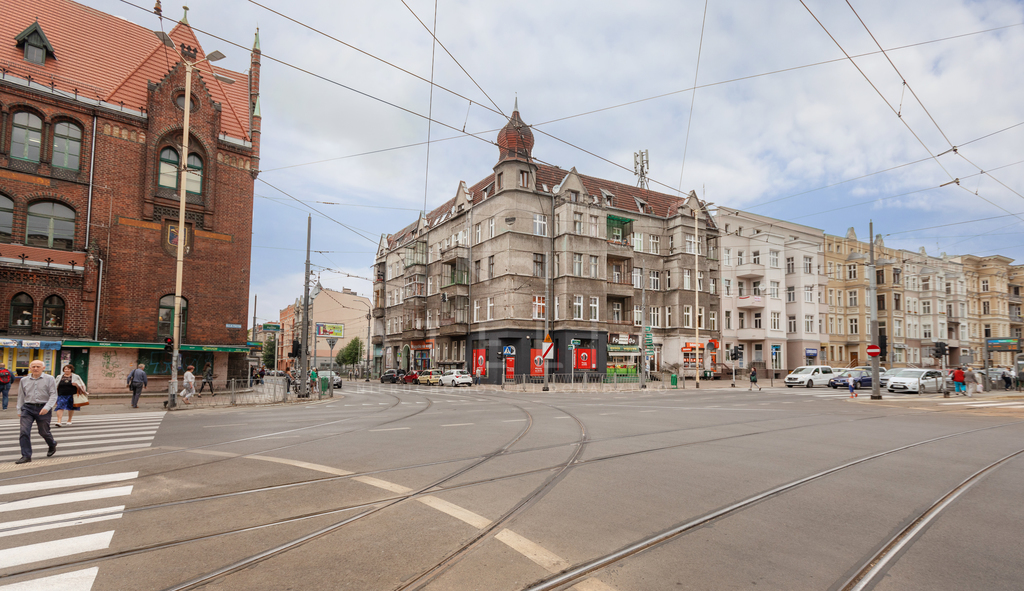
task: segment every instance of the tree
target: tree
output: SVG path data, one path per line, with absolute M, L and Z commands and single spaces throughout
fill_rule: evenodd
M 362 343 L 359 337 L 355 337 L 337 354 L 337 361 L 342 365 L 354 365 L 360 362 L 362 354 Z
M 277 369 L 273 367 L 276 345 L 276 334 L 270 334 L 268 339 L 264 340 L 262 351 L 262 364 L 270 368 Z

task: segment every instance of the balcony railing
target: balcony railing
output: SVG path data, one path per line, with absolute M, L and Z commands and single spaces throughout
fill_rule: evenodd
M 405 286 L 405 298 L 420 297 L 426 297 L 426 287 L 424 283 L 407 283 Z
M 469 274 L 468 270 L 457 270 L 455 271 L 450 271 L 442 275 L 441 280 L 441 286 L 442 288 L 454 285 L 469 285 Z
M 440 326 L 448 326 L 453 324 L 466 323 L 468 322 L 468 310 L 456 310 L 449 316 L 442 316 L 440 320 Z

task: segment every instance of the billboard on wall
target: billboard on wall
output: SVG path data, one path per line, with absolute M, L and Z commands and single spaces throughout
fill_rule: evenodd
M 485 377 L 487 374 L 486 349 L 473 349 L 472 375 L 476 377 L 478 368 L 480 369 L 480 374 Z
M 541 349 L 531 349 L 531 376 L 544 376 L 544 361 Z
M 344 324 L 322 323 L 316 323 L 316 337 L 323 337 L 344 338 Z

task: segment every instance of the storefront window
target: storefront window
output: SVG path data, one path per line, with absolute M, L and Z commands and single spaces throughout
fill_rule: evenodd
M 55 329 L 63 329 L 64 323 L 64 313 L 65 307 L 64 300 L 58 296 L 54 295 L 44 299 L 43 313 L 44 311 L 44 328 Z
M 174 295 L 166 295 L 161 298 L 159 302 L 158 321 L 158 337 L 173 337 Z M 186 337 L 187 322 L 188 318 L 187 309 L 187 300 L 182 297 L 181 304 L 181 327 L 180 340 L 184 341 Z
M 28 294 L 20 293 L 13 298 L 11 302 L 11 309 L 10 326 L 15 327 L 23 327 L 30 328 L 32 325 L 32 320 L 34 301 Z

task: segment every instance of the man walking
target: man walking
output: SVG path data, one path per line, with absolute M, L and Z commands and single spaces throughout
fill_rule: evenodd
M 2 394 L 2 409 L 7 411 L 8 404 L 9 392 L 13 379 L 13 375 L 5 366 L 2 360 L 0 360 L 0 394 Z
M 36 422 L 38 433 L 48 445 L 47 457 L 53 456 L 58 445 L 50 433 L 51 412 L 57 401 L 57 383 L 53 376 L 44 373 L 44 361 L 34 359 L 29 366 L 30 375 L 21 380 L 16 407 L 20 417 L 20 445 L 22 456 L 15 464 L 23 464 L 31 461 L 32 450 L 30 437 L 32 424 Z
M 976 387 L 975 384 L 979 384 L 977 376 L 973 370 L 969 366 L 964 375 L 965 381 L 965 385 L 966 389 L 965 396 L 972 397 L 971 390 Z
M 1010 372 L 1009 368 L 1007 368 L 1002 370 L 1002 376 L 1004 384 L 1004 390 L 1008 391 L 1012 389 L 1013 379 Z
M 146 364 L 138 364 L 137 368 L 132 370 L 127 378 L 127 386 L 133 391 L 131 407 L 137 409 L 142 390 L 146 386 L 148 386 L 148 378 L 144 370 Z

